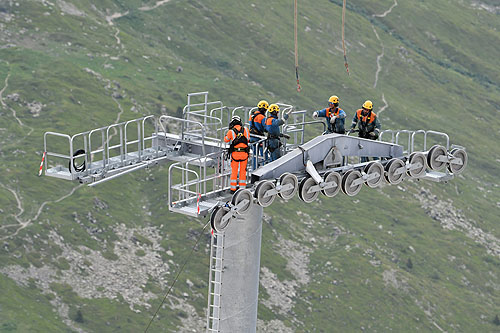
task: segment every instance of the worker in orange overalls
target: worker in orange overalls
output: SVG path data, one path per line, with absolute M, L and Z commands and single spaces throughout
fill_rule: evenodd
M 230 143 L 229 152 L 231 159 L 231 166 L 230 189 L 233 193 L 236 191 L 237 187 L 242 188 L 246 188 L 246 176 L 247 164 L 249 156 L 249 143 L 250 137 L 249 130 L 243 126 L 240 116 L 233 116 L 229 125 L 229 128 L 224 139 L 225 143 Z

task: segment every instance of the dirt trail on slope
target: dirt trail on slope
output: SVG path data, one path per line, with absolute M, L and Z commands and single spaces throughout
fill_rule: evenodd
M 10 72 L 9 72 L 6 77 L 4 83 L 5 84 L 3 88 L 0 91 L 0 101 L 3 107 L 6 108 L 8 108 L 3 100 L 3 93 L 8 87 L 8 80 L 10 76 Z
M 381 59 L 384 57 L 385 53 L 385 47 L 376 30 L 375 26 L 372 23 L 372 28 L 375 35 L 377 39 L 380 43 L 382 50 L 382 52 L 377 56 L 376 60 L 377 68 L 374 81 L 373 88 L 376 88 L 378 83 L 379 75 L 382 69 L 381 63 Z M 398 5 L 397 0 L 394 0 L 394 4 L 387 10 L 384 13 L 380 14 L 373 14 L 372 17 L 378 17 L 382 18 L 385 17 L 392 12 L 393 9 Z M 385 105 L 381 108 L 378 111 L 378 112 L 379 117 L 381 113 L 389 106 L 385 98 L 385 94 L 382 94 L 382 99 Z
M 169 2 L 171 0 L 160 0 L 162 1 L 157 1 L 155 5 L 151 6 L 145 6 L 138 8 L 139 10 L 144 11 L 149 11 L 155 9 L 160 6 Z
M 19 124 L 21 127 L 25 127 L 29 129 L 28 133 L 27 134 L 23 139 L 30 135 L 33 131 L 35 129 L 23 123 L 17 116 L 16 110 L 13 108 L 7 105 L 4 101 L 3 94 L 6 90 L 8 87 L 8 81 L 10 77 L 10 72 L 9 72 L 5 79 L 5 83 L 4 87 L 0 90 L 0 102 L 3 108 L 11 111 L 13 116 Z M 22 139 L 17 140 L 19 141 L 12 142 L 16 143 L 22 140 Z
M 378 81 L 379 74 L 382 68 L 380 64 L 380 61 L 384 55 L 385 51 L 385 47 L 378 34 L 373 24 L 372 23 L 372 27 L 377 39 L 380 43 L 382 48 L 382 53 L 378 55 L 376 61 L 377 65 L 377 69 L 375 74 L 375 78 L 373 86 L 373 88 L 376 88 Z
M 371 16 L 376 17 L 386 17 L 386 15 L 390 14 L 393 9 L 394 8 L 398 5 L 397 0 L 394 0 L 394 3 L 388 10 L 381 14 L 374 14 Z
M 382 94 L 382 99 L 385 105 L 381 108 L 378 110 L 377 115 L 380 116 L 380 115 L 388 106 L 388 104 L 385 98 L 385 96 L 386 95 Z
M 34 217 L 25 221 L 23 221 L 20 217 L 24 212 L 24 210 L 21 198 L 18 196 L 17 192 L 10 188 L 0 183 L 0 186 L 11 192 L 14 196 L 17 202 L 19 211 L 14 217 L 18 223 L 18 225 L 5 225 L 0 227 L 0 231 L 1 230 L 13 227 L 18 227 L 15 232 L 10 235 L 5 236 L 0 238 L 0 240 L 4 240 L 8 238 L 11 238 L 15 236 L 23 229 L 29 226 L 29 225 L 37 220 L 45 206 L 50 203 L 57 203 L 69 197 L 74 194 L 77 189 L 83 186 L 83 183 L 75 187 L 68 193 L 64 195 L 58 199 L 53 201 L 52 200 L 48 200 L 42 203 L 36 213 Z

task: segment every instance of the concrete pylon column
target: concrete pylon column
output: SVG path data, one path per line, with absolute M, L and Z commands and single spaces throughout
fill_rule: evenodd
M 221 283 L 220 314 L 219 331 L 224 333 L 245 332 L 256 332 L 258 299 L 261 242 L 262 232 L 262 222 L 263 208 L 255 203 L 248 214 L 239 216 L 231 220 L 225 230 L 223 257 L 223 269 Z

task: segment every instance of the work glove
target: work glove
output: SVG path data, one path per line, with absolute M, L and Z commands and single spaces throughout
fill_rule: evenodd
M 377 135 L 375 132 L 369 132 L 368 135 L 371 139 L 376 139 Z
M 287 114 L 286 112 L 283 116 L 284 119 L 287 120 L 288 120 L 289 116 L 288 112 Z
M 330 123 L 333 124 L 334 124 L 337 117 L 335 116 L 331 116 L 330 119 Z
M 317 111 L 313 112 L 313 115 L 312 115 L 314 119 L 318 118 L 318 112 Z
M 289 138 L 290 140 L 290 135 L 286 134 L 281 134 L 281 136 L 288 140 Z

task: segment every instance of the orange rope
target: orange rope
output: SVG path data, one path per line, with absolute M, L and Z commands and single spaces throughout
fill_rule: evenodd
M 345 44 L 344 33 L 345 18 L 346 4 L 346 0 L 343 0 L 342 19 L 342 43 L 344 55 L 344 59 L 346 70 L 348 75 L 350 75 L 348 67 Z
M 297 23 L 297 0 L 294 0 L 294 31 L 295 51 L 295 69 L 297 84 L 297 91 L 299 92 L 301 91 L 301 87 L 299 82 L 298 63 L 298 42 Z

